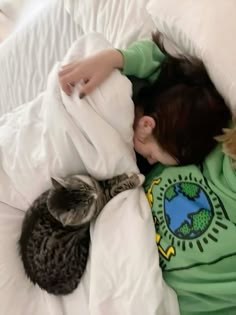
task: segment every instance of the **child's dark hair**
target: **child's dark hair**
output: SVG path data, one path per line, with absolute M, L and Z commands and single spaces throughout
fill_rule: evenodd
M 175 158 L 180 165 L 193 164 L 199 164 L 217 143 L 214 137 L 222 133 L 222 128 L 226 127 L 231 117 L 231 114 L 223 99 L 217 91 L 210 79 L 202 62 L 194 58 L 188 59 L 184 57 L 174 57 L 165 52 L 166 56 L 165 61 L 161 64 L 160 74 L 157 81 L 150 87 L 141 90 L 135 102 L 143 108 L 144 115 L 152 116 L 156 122 L 156 127 L 152 133 L 161 147 Z M 159 47 L 162 47 L 159 34 L 154 34 L 153 39 Z

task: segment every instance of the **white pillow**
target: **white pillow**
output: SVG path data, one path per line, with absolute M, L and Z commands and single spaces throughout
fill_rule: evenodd
M 150 37 L 151 33 L 154 29 L 154 24 L 146 9 L 146 6 L 149 0 L 74 0 L 65 0 L 65 6 L 76 22 L 81 26 L 84 33 L 95 32 L 102 33 L 115 47 L 123 48 L 132 42 L 138 39 Z
M 203 60 L 214 83 L 225 99 L 229 104 L 234 112 L 236 112 L 236 42 L 235 38 L 236 32 L 236 0 L 150 0 L 147 6 L 148 11 L 152 17 L 157 28 L 161 32 L 176 44 L 183 52 L 188 53 Z

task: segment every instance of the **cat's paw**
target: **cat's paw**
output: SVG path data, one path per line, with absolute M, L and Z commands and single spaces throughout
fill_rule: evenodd
M 138 174 L 134 172 L 128 172 L 124 174 L 129 178 L 132 177 L 132 176 Z
M 143 174 L 139 173 L 140 174 L 137 174 L 139 178 L 140 184 L 139 186 L 143 185 L 143 184 L 145 180 L 145 176 Z
M 134 182 L 136 187 L 138 187 L 142 185 L 144 183 L 145 177 L 143 174 L 139 173 L 127 173 L 128 176 L 130 180 L 132 180 Z

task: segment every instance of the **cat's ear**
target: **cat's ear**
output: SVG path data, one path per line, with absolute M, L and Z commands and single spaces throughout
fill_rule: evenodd
M 64 188 L 65 190 L 66 186 L 65 188 L 65 183 L 63 179 L 55 177 L 51 177 L 51 181 L 54 188 L 57 190 Z

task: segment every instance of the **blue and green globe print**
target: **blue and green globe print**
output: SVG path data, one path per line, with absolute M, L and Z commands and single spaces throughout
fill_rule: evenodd
M 188 182 L 182 182 L 173 184 L 165 191 L 164 200 L 164 213 L 166 222 L 169 228 L 174 235 L 181 239 L 193 239 L 198 237 L 206 231 L 209 227 L 213 218 L 214 214 L 213 207 L 205 192 L 202 187 L 194 183 Z

